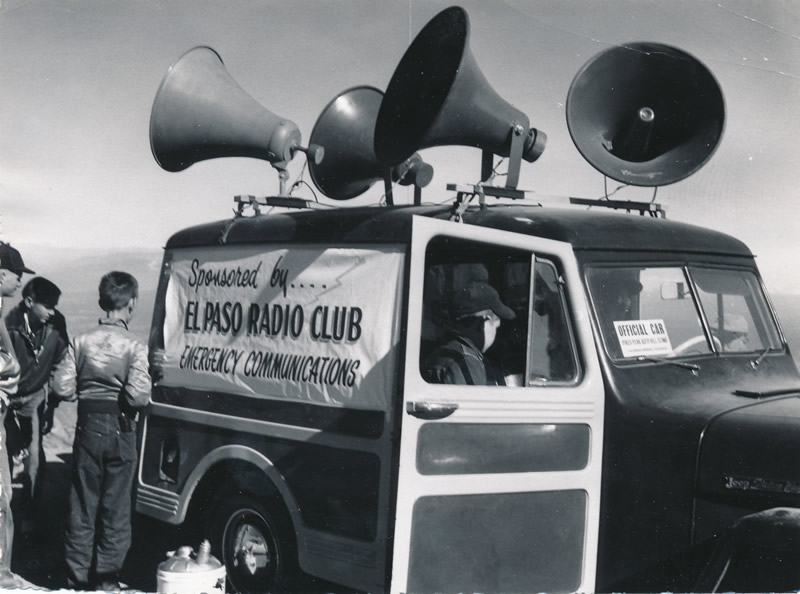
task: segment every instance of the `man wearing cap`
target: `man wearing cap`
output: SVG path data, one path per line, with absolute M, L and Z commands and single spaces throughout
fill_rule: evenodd
M 45 464 L 42 437 L 51 429 L 54 409 L 61 395 L 55 394 L 48 400 L 48 386 L 54 367 L 63 362 L 66 356 L 69 342 L 64 316 L 55 309 L 61 293 L 57 286 L 46 278 L 35 277 L 24 286 L 22 293 L 22 301 L 7 314 L 6 324 L 21 370 L 17 393 L 10 400 L 11 415 L 6 416 L 5 424 L 7 432 L 16 429 L 12 424 L 16 424 L 22 436 L 23 446 L 28 449 L 23 475 L 22 508 L 22 535 L 31 535 L 38 500 L 42 489 L 42 474 Z
M 722 350 L 725 352 L 739 352 L 752 350 L 748 345 L 748 323 L 744 316 L 737 314 L 725 313 L 720 321 L 719 316 L 715 319 L 716 324 L 712 323 L 712 333 L 720 339 L 723 345 Z
M 34 271 L 25 266 L 19 251 L 14 248 L 9 244 L 4 242 L 0 242 L 0 296 L 5 297 L 10 297 L 14 296 L 21 285 L 21 277 L 23 273 L 34 274 Z
M 513 320 L 515 316 L 514 311 L 502 303 L 496 289 L 483 281 L 472 281 L 455 292 L 450 301 L 450 312 L 452 327 L 445 343 L 436 348 L 428 358 L 422 369 L 425 379 L 431 383 L 474 385 L 495 385 L 502 384 L 487 367 L 484 354 L 494 343 L 501 320 Z

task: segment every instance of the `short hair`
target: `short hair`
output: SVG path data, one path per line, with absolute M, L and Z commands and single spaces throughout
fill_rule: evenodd
M 138 282 L 131 274 L 119 271 L 113 271 L 104 275 L 101 280 L 99 286 L 99 305 L 106 312 L 119 310 L 127 305 L 131 299 L 138 297 Z
M 26 283 L 23 289 L 22 294 L 23 298 L 31 297 L 34 302 L 43 304 L 49 307 L 55 307 L 57 304 L 62 291 L 51 281 L 43 277 L 35 277 Z

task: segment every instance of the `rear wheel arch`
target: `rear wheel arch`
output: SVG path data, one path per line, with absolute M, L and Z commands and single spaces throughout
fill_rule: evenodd
M 201 513 L 208 510 L 220 492 L 231 489 L 233 485 L 238 485 L 241 490 L 255 491 L 258 497 L 266 490 L 272 492 L 282 500 L 293 526 L 301 525 L 299 506 L 286 480 L 268 458 L 253 448 L 239 445 L 227 445 L 218 448 L 207 454 L 196 466 L 187 478 L 178 511 L 179 523 L 184 522 L 187 515 Z M 243 489 L 248 483 L 251 488 Z
M 206 455 L 195 468 L 187 480 L 184 495 L 178 513 L 181 519 L 179 523 L 205 526 L 205 519 L 222 498 L 238 494 L 250 493 L 257 499 L 270 499 L 270 506 L 281 506 L 280 511 L 286 515 L 295 534 L 302 523 L 298 504 L 286 480 L 268 458 L 254 449 L 244 446 L 231 445 L 218 448 Z
M 213 554 L 226 565 L 229 585 L 233 591 L 248 592 L 287 591 L 297 574 L 298 562 L 298 536 L 295 527 L 300 525 L 299 511 L 295 500 L 284 478 L 266 457 L 255 450 L 241 446 L 224 446 L 208 454 L 195 469 L 186 498 L 186 524 L 204 527 L 198 538 L 207 538 L 211 541 Z M 252 572 L 245 571 L 248 565 Z

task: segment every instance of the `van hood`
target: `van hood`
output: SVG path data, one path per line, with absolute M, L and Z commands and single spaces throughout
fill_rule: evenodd
M 708 422 L 701 436 L 697 466 L 696 494 L 703 499 L 749 508 L 764 508 L 779 505 L 800 506 L 800 465 L 798 455 L 800 451 L 800 390 L 786 390 L 764 395 L 749 394 L 755 401 L 717 415 Z

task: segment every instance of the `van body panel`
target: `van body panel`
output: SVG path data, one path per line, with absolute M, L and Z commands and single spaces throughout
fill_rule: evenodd
M 673 363 L 613 359 L 605 343 L 600 322 L 593 316 L 595 336 L 606 383 L 606 418 L 604 475 L 597 585 L 600 590 L 692 590 L 692 580 L 702 566 L 704 547 L 738 517 L 761 509 L 741 507 L 718 513 L 698 494 L 698 463 L 704 438 L 714 420 L 736 410 L 747 410 L 753 400 L 735 392 L 782 390 L 800 386 L 800 376 L 783 338 L 759 360 L 759 352 L 699 354 Z M 584 274 L 589 266 L 632 266 L 642 268 L 702 266 L 757 275 L 754 258 L 743 255 L 658 253 L 644 250 L 639 253 L 587 251 L 576 252 Z M 770 323 L 776 324 L 771 306 L 763 313 Z M 682 364 L 696 365 L 696 374 Z M 684 555 L 692 561 L 675 561 Z M 587 296 L 594 301 L 587 286 Z
M 264 478 L 279 493 L 296 535 L 299 565 L 312 574 L 345 578 L 346 585 L 367 591 L 384 587 L 393 459 L 392 425 L 403 292 L 401 282 L 405 274 L 405 248 L 396 244 L 362 244 L 346 246 L 270 244 L 268 249 L 258 245 L 181 247 L 167 250 L 159 295 L 164 295 L 153 317 L 161 320 L 161 331 L 153 333 L 158 347 L 166 350 L 162 377 L 155 389 L 143 436 L 138 510 L 178 524 L 187 517 L 191 497 L 213 498 L 229 489 L 256 497 L 263 492 Z
M 563 489 L 550 491 L 423 496 L 414 504 L 408 592 L 472 591 L 477 583 L 487 592 L 527 592 L 535 582 L 536 591 L 562 592 L 580 591 L 583 572 L 583 552 L 587 537 L 588 493 L 582 489 Z
M 744 397 L 745 404 L 717 416 L 708 424 L 703 434 L 698 459 L 696 490 L 697 499 L 695 537 L 700 540 L 722 533 L 731 523 L 743 515 L 740 510 L 753 513 L 777 506 L 800 508 L 800 466 L 786 464 L 787 460 L 795 459 L 800 448 L 800 433 L 796 430 L 800 419 L 800 385 L 796 385 L 794 393 L 777 396 Z M 731 509 L 739 510 L 739 515 L 731 517 Z M 775 439 L 764 440 L 765 433 L 771 434 Z
M 420 473 L 424 475 L 451 474 L 477 474 L 562 471 L 584 469 L 588 463 L 589 446 L 592 435 L 590 425 L 573 423 L 508 425 L 488 423 L 430 423 L 422 426 L 419 432 L 416 463 Z
M 302 526 L 366 542 L 374 541 L 377 530 L 377 504 L 380 476 L 380 455 L 378 443 L 327 437 L 318 442 L 308 431 L 293 431 L 285 426 L 270 426 L 261 422 L 244 423 L 242 419 L 223 418 L 215 420 L 196 416 L 194 421 L 182 420 L 178 440 L 185 475 L 179 475 L 177 483 L 170 485 L 144 474 L 143 479 L 152 484 L 162 482 L 164 490 L 177 491 L 193 488 L 199 473 L 224 457 L 242 459 L 242 450 L 248 450 L 263 458 L 264 462 L 277 473 L 270 478 L 280 477 L 275 486 L 291 495 L 288 500 L 297 504 L 289 511 L 300 520 Z M 149 418 L 148 432 L 153 442 L 160 443 L 162 434 L 175 430 L 175 419 L 167 415 Z M 311 458 L 313 464 L 297 465 L 293 459 L 298 456 Z M 340 474 L 334 477 L 324 471 L 333 465 Z M 334 501 L 338 502 L 335 510 L 330 508 Z M 337 518 L 335 525 L 331 520 L 332 516 Z M 244 491 L 248 485 L 241 485 Z

